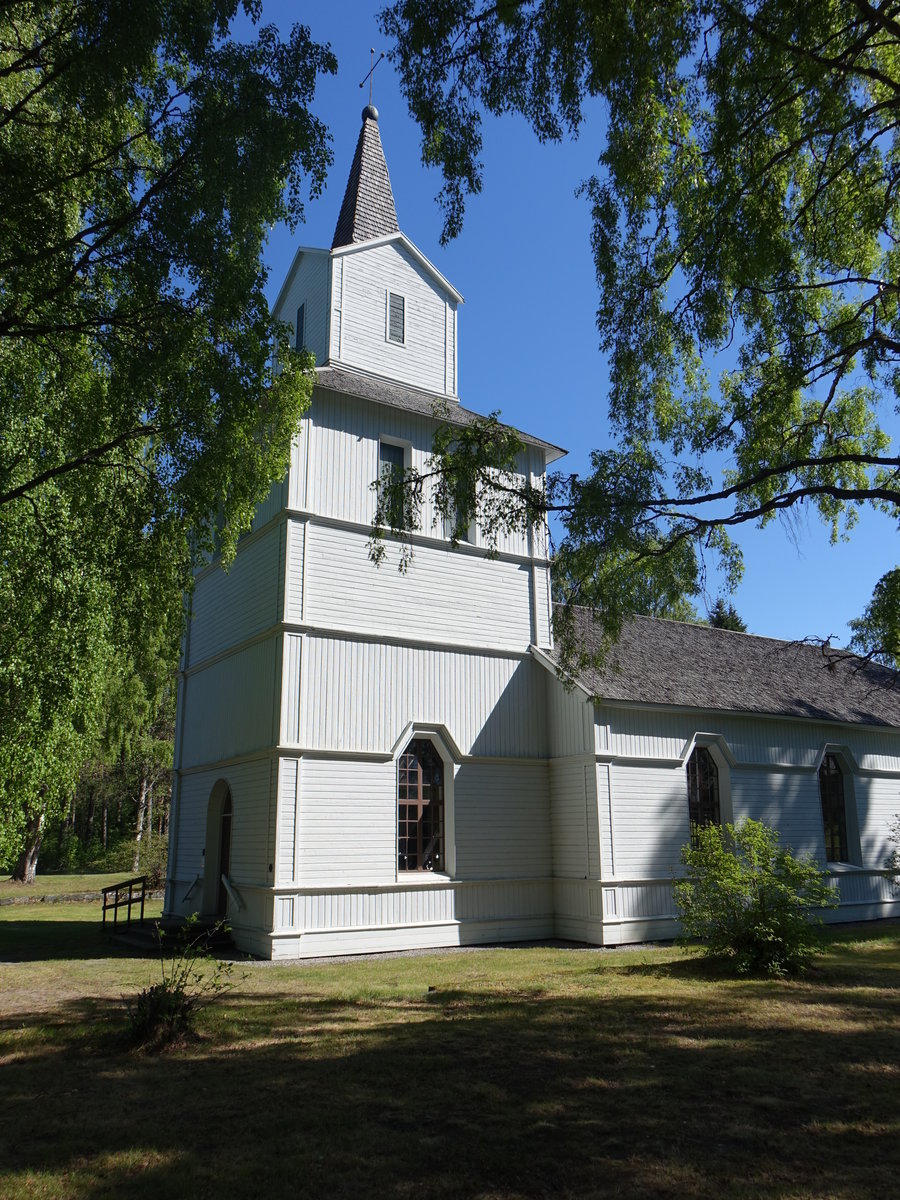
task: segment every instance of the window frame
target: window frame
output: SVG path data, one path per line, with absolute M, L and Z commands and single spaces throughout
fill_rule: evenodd
M 686 775 L 690 840 L 692 848 L 697 848 L 699 841 L 698 832 L 701 827 L 708 825 L 722 825 L 722 792 L 720 776 L 720 765 L 708 744 L 696 743 L 686 761 Z M 704 800 L 701 794 L 701 789 L 704 785 L 700 778 L 701 763 L 707 776 L 705 787 L 715 792 L 712 802 L 712 816 L 704 814 Z M 694 793 L 696 783 L 696 801 Z
M 410 443 L 389 436 L 381 435 L 378 440 L 378 466 L 377 481 L 380 488 L 384 475 L 384 468 L 389 465 L 393 468 L 399 466 L 400 471 L 404 473 L 410 469 L 412 448 Z M 392 463 L 385 461 L 382 451 L 385 446 L 400 451 L 402 458 L 402 464 Z M 402 527 L 402 520 L 394 523 L 398 529 Z M 392 515 L 403 515 L 392 512 Z
M 461 753 L 452 736 L 443 725 L 426 722 L 409 722 L 394 743 L 392 749 L 394 764 L 394 878 L 396 883 L 421 886 L 455 878 L 457 869 L 455 829 L 455 777 L 456 769 L 461 760 Z M 400 848 L 400 761 L 409 746 L 416 740 L 429 742 L 443 765 L 443 867 L 439 870 L 399 870 Z
M 447 767 L 430 738 L 412 737 L 397 759 L 397 875 L 403 877 L 414 875 L 434 876 L 446 873 L 446 811 L 444 782 Z M 410 824 L 415 828 L 415 866 L 403 865 L 409 858 Z M 409 810 L 418 810 L 418 817 L 411 817 Z M 426 796 L 426 788 L 432 793 Z
M 841 746 L 825 745 L 816 767 L 816 778 L 823 842 L 824 862 L 843 867 L 862 867 L 862 862 L 858 815 L 854 780 L 855 766 L 851 755 Z M 843 825 L 843 843 L 837 848 L 845 854 L 839 858 L 829 857 L 829 849 L 835 849 L 833 842 L 829 847 L 829 835 L 822 784 L 823 780 L 822 773 L 829 759 L 834 763 L 841 786 L 841 798 Z

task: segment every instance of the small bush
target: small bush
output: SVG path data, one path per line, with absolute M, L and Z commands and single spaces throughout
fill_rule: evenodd
M 757 821 L 747 820 L 738 825 L 706 825 L 696 830 L 696 846 L 683 846 L 681 854 L 688 876 L 674 883 L 675 898 L 686 936 L 703 940 L 706 955 L 729 958 L 739 973 L 757 972 L 780 976 L 803 969 L 821 945 L 821 918 L 813 914 L 814 909 L 834 906 L 839 901 L 813 858 L 793 855 L 789 848 L 780 848 L 778 832 Z
M 168 956 L 164 947 L 165 933 L 157 927 L 161 980 L 149 986 L 128 1002 L 128 1009 L 131 1043 L 139 1047 L 158 1050 L 183 1040 L 194 1033 L 195 1014 L 235 986 L 233 964 L 216 960 L 207 948 L 209 935 L 227 927 L 220 921 L 210 931 L 198 928 L 198 917 L 195 912 L 179 935 L 180 951 Z

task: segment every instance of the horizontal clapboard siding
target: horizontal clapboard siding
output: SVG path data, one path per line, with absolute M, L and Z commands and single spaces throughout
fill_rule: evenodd
M 263 886 L 272 882 L 266 873 L 270 856 L 268 842 L 270 804 L 273 800 L 272 761 L 267 757 L 188 775 L 182 778 L 178 814 L 178 829 L 173 862 L 179 879 L 188 883 L 204 870 L 208 813 L 210 797 L 217 782 L 222 779 L 229 785 L 232 795 L 232 834 L 230 876 L 236 884 Z M 196 891 L 192 897 L 193 909 L 200 909 L 202 891 Z
M 246 648 L 188 676 L 185 681 L 185 710 L 189 719 L 185 720 L 182 762 L 183 767 L 207 764 L 274 746 L 277 724 L 278 671 L 280 667 L 279 639 L 272 637 L 253 644 Z
M 303 759 L 300 773 L 299 880 L 306 886 L 334 884 L 378 884 L 394 881 L 396 866 L 396 768 L 393 762 L 383 763 L 320 761 Z
M 461 879 L 549 876 L 552 870 L 548 774 L 546 764 L 509 764 L 466 762 L 457 768 L 455 783 L 456 873 Z
M 588 768 L 580 761 L 572 763 L 553 762 L 549 773 L 551 798 L 553 869 L 553 876 L 583 878 L 592 873 L 589 868 L 591 841 L 596 844 L 596 828 L 591 832 L 585 774 Z
M 526 650 L 531 641 L 530 593 L 530 570 L 526 565 L 468 557 L 429 547 L 419 547 L 405 575 L 387 566 L 375 568 L 369 559 L 366 535 L 334 527 L 310 526 L 307 531 L 306 564 L 306 621 L 310 624 L 382 635 L 440 639 L 471 645 Z
M 847 745 L 861 769 L 900 771 L 900 739 L 896 733 L 861 727 L 840 726 L 823 722 L 734 716 L 729 714 L 696 712 L 670 713 L 638 708 L 629 709 L 600 705 L 600 719 L 609 723 L 609 751 L 615 755 L 643 758 L 680 758 L 696 732 L 716 733 L 724 737 L 736 761 L 813 768 L 825 743 Z
M 280 598 L 283 574 L 281 552 L 285 528 L 278 527 L 242 546 L 228 572 L 218 566 L 198 579 L 191 601 L 191 625 L 189 639 L 189 665 L 194 665 L 259 633 L 281 619 Z

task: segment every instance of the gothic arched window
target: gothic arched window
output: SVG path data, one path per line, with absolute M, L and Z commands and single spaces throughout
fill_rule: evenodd
M 398 783 L 398 868 L 400 872 L 419 871 L 443 871 L 445 862 L 444 843 L 444 807 L 443 762 L 432 742 L 426 739 L 413 739 L 399 758 Z
M 824 757 L 819 773 L 819 787 L 825 838 L 826 860 L 832 862 L 849 862 L 849 856 L 845 794 L 843 774 L 838 758 L 833 754 L 828 753 Z
M 687 764 L 687 777 L 691 842 L 695 847 L 697 843 L 697 831 L 700 826 L 721 823 L 718 769 L 711 752 L 705 746 L 696 746 Z

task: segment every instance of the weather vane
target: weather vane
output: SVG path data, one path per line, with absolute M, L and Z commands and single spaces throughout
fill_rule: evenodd
M 362 89 L 368 79 L 369 84 L 369 105 L 372 106 L 373 102 L 373 83 L 374 71 L 381 61 L 386 56 L 382 51 L 376 62 L 375 57 L 375 51 L 372 47 L 370 50 L 371 60 L 371 67 L 368 73 L 358 86 Z

